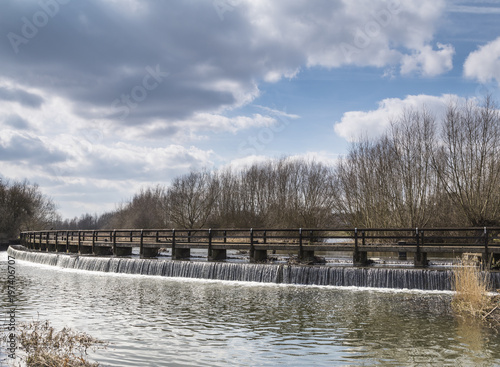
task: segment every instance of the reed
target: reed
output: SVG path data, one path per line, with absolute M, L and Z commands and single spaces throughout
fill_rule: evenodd
M 488 273 L 481 271 L 477 257 L 471 257 L 464 254 L 453 271 L 453 286 L 455 294 L 452 300 L 452 308 L 459 315 L 485 319 L 492 314 L 492 311 L 496 309 L 496 299 L 490 295 L 490 284 L 488 278 Z

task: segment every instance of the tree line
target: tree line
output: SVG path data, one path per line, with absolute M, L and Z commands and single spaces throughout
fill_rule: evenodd
M 228 169 L 210 172 L 206 171 L 192 172 L 174 179 L 168 187 L 159 185 L 143 189 L 136 193 L 130 201 L 121 205 L 116 211 L 99 216 L 86 214 L 72 220 L 59 223 L 58 227 L 64 229 L 91 228 L 187 228 L 191 229 L 211 227 L 218 228 L 282 227 L 286 228 L 331 226 L 335 219 L 333 211 L 333 168 L 320 163 L 298 159 L 284 158 L 254 165 L 240 170 Z
M 490 98 L 486 98 L 481 106 L 470 100 L 462 104 L 454 103 L 450 104 L 442 121 L 436 122 L 435 117 L 425 110 L 404 112 L 391 126 L 388 132 L 378 140 L 372 141 L 365 140 L 354 145 L 347 156 L 340 161 L 336 171 L 336 212 L 348 218 L 349 223 L 369 227 L 380 227 L 469 226 L 487 226 L 500 225 L 500 122 L 499 111 Z
M 195 171 L 175 178 L 170 184 L 144 188 L 115 210 L 101 215 L 84 214 L 79 218 L 52 221 L 57 229 L 163 228 L 253 228 L 387 227 L 500 226 L 500 117 L 498 107 L 487 97 L 480 105 L 473 101 L 450 103 L 444 116 L 439 119 L 424 108 L 404 111 L 381 137 L 374 139 L 364 138 L 352 144 L 347 154 L 332 164 L 288 157 L 253 164 L 241 169 L 228 168 L 211 171 Z M 45 220 L 51 219 L 52 212 L 48 210 Z
M 37 184 L 31 184 L 27 181 L 20 182 L 16 181 L 12 182 L 0 179 L 0 236 L 7 238 L 14 238 L 23 230 L 33 230 L 45 228 L 49 228 L 60 219 L 59 218 L 55 205 L 51 199 L 42 194 Z
M 194 172 L 175 178 L 169 186 L 159 186 L 143 189 L 114 213 L 107 213 L 103 225 L 112 228 L 193 228 L 211 227 L 244 228 L 252 227 L 309 228 L 346 226 L 351 227 L 413 227 L 500 226 L 500 112 L 489 97 L 481 104 L 471 101 L 450 103 L 444 116 L 440 120 L 424 108 L 404 111 L 381 137 L 374 139 L 365 138 L 352 144 L 347 154 L 334 165 L 288 157 L 255 164 L 239 170 L 231 169 Z

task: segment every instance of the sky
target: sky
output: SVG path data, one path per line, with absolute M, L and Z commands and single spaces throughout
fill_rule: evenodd
M 500 0 L 421 0 L 168 0 L 1 0 L 0 13 L 0 178 L 7 180 L 29 180 L 56 203 L 63 218 L 113 210 L 141 189 L 159 184 L 168 186 L 173 178 L 195 170 L 240 167 L 267 159 L 291 156 L 334 164 L 357 138 L 379 136 L 407 108 L 425 108 L 439 117 L 450 102 L 491 96 L 500 101 Z

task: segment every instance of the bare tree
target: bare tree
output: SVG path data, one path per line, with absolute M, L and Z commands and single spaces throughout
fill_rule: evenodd
M 392 164 L 391 166 L 393 150 L 389 147 L 390 142 L 386 137 L 378 142 L 365 139 L 352 145 L 347 156 L 341 159 L 335 170 L 335 186 L 338 190 L 334 193 L 335 201 L 334 205 L 338 215 L 345 218 L 346 224 L 362 227 L 377 227 L 389 226 L 392 219 L 393 208 L 390 203 Z
M 312 228 L 332 225 L 332 218 L 334 207 L 334 189 L 332 175 L 332 168 L 321 163 L 312 161 L 301 160 L 295 162 L 292 178 L 292 190 L 290 197 L 290 204 L 288 209 L 291 214 L 290 225 L 296 227 L 303 227 Z
M 27 181 L 10 183 L 0 180 L 0 231 L 10 237 L 15 237 L 21 230 L 29 230 L 44 229 L 53 225 L 53 223 L 59 219 L 54 203 L 48 198 L 40 192 L 38 185 L 32 185 Z
M 436 138 L 434 117 L 424 109 L 422 111 L 410 110 L 404 111 L 400 117 L 392 123 L 389 138 L 389 145 L 392 149 L 390 178 L 393 184 L 388 186 L 391 204 L 394 211 L 394 221 L 393 225 L 401 227 L 423 227 L 436 220 L 439 208 L 436 204 L 442 190 L 441 184 L 432 164 Z
M 139 193 L 134 196 L 130 204 L 130 207 L 132 211 L 130 220 L 132 228 L 142 228 L 146 229 L 157 228 L 164 228 L 167 224 L 167 215 L 165 206 L 166 204 L 166 191 L 162 186 L 158 185 L 151 188 L 141 189 Z
M 499 112 L 491 98 L 487 97 L 482 105 L 478 105 L 473 101 L 469 101 L 462 105 L 452 104 L 448 108 L 442 131 L 442 147 L 436 152 L 435 161 L 435 166 L 443 185 L 452 201 L 463 213 L 469 224 L 476 226 L 496 225 L 500 224 L 500 119 Z
M 216 176 L 206 172 L 192 172 L 192 173 L 176 178 L 168 190 L 167 195 L 167 199 L 169 206 L 169 211 L 170 221 L 175 225 L 182 228 L 201 228 L 208 222 L 209 218 L 213 215 L 216 201 L 219 194 L 219 184 Z

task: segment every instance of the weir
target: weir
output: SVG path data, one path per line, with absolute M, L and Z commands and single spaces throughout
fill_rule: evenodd
M 80 270 L 132 274 L 172 277 L 179 277 L 218 280 L 307 285 L 342 286 L 406 289 L 435 290 L 451 290 L 452 271 L 448 270 L 359 267 L 291 265 L 212 262 L 197 262 L 150 259 L 138 259 L 111 257 L 103 257 L 72 255 L 52 253 L 31 252 L 20 246 L 11 246 L 8 250 L 9 254 L 17 259 L 42 264 Z M 489 272 L 491 284 L 494 290 L 500 288 L 500 272 Z

